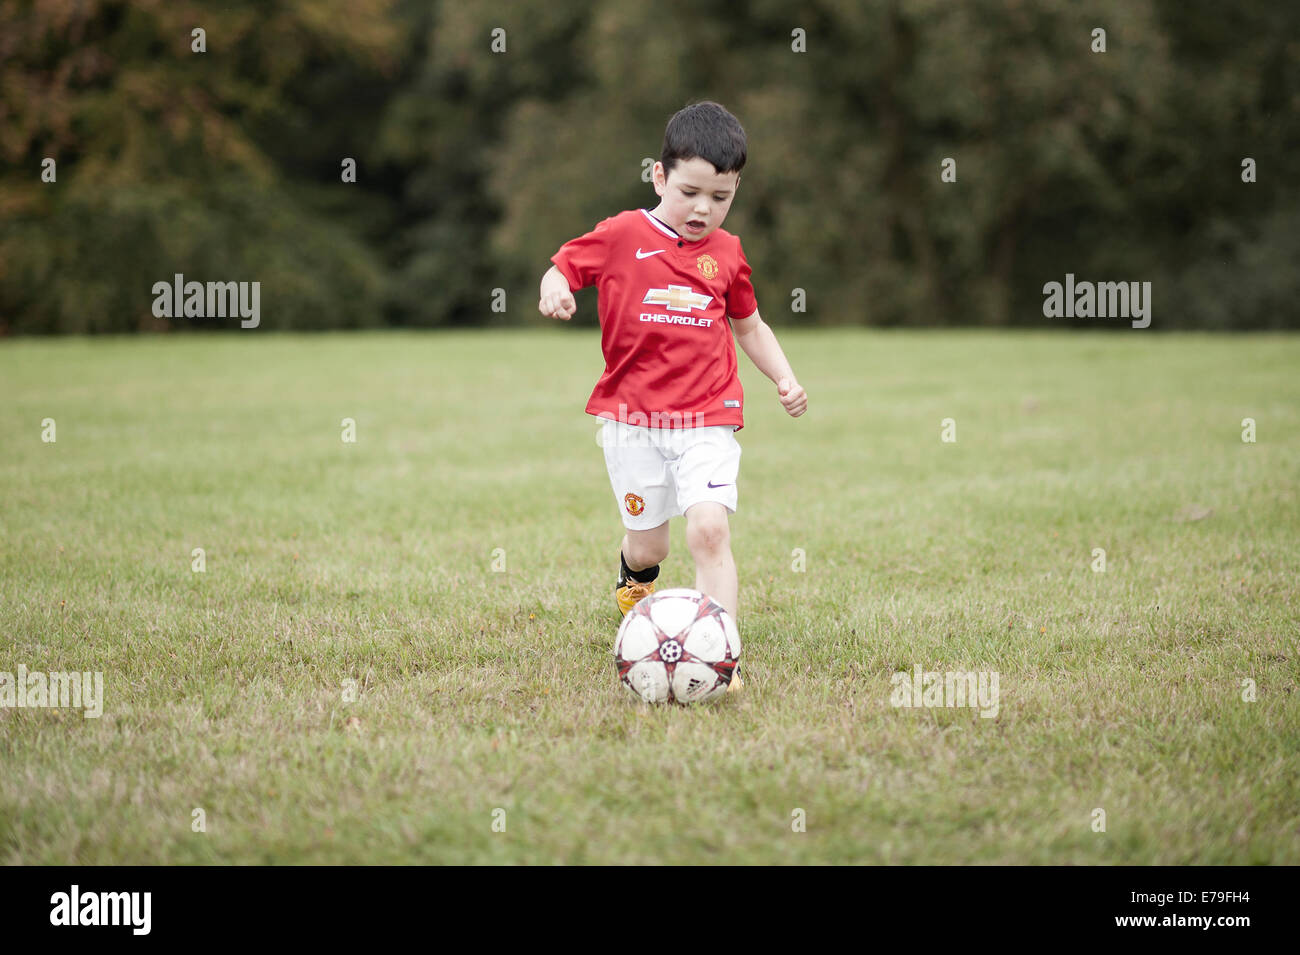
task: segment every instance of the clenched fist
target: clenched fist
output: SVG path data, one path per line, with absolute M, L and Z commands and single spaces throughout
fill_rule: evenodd
M 570 290 L 548 292 L 539 300 L 539 310 L 543 316 L 566 320 L 570 319 L 576 310 L 576 302 Z
M 790 416 L 797 417 L 803 414 L 807 408 L 807 399 L 806 392 L 797 382 L 787 378 L 782 378 L 778 383 L 778 396 L 784 408 Z

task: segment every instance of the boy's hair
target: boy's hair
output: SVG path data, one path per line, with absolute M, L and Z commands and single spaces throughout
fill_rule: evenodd
M 746 136 L 743 128 L 735 116 L 716 102 L 706 101 L 689 105 L 672 116 L 666 127 L 662 150 L 661 159 L 666 175 L 675 167 L 676 163 L 698 157 L 710 162 L 718 173 L 740 172 L 746 161 Z

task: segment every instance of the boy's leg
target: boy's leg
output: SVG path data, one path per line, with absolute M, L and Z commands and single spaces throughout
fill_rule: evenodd
M 621 545 L 620 567 L 615 588 L 616 605 L 625 617 L 637 602 L 654 592 L 659 563 L 667 557 L 669 546 L 669 517 L 678 512 L 663 453 L 655 444 L 649 429 L 632 427 L 607 418 L 602 426 L 600 442 L 604 451 L 612 489 L 619 507 L 626 533 Z
M 647 530 L 627 530 L 621 546 L 623 557 L 627 567 L 634 572 L 641 571 L 658 565 L 668 556 L 670 545 L 669 522 L 665 521 L 657 527 Z
M 666 558 L 669 550 L 669 525 L 666 519 L 660 526 L 647 530 L 628 529 L 621 546 L 621 566 L 615 590 L 616 602 L 621 613 L 626 616 L 636 603 L 655 592 L 655 581 L 659 572 L 659 563 Z
M 738 499 L 737 483 L 742 450 L 735 438 L 733 426 L 714 426 L 692 430 L 683 440 L 688 444 L 672 465 L 676 495 L 687 522 L 687 543 L 697 568 L 695 588 L 713 598 L 728 612 L 739 628 L 737 571 L 730 547 L 728 513 L 736 510 Z
M 738 622 L 738 585 L 737 572 L 730 546 L 727 506 L 713 501 L 704 501 L 692 505 L 684 512 L 687 521 L 686 540 L 697 569 L 695 589 L 713 598 Z
M 699 428 L 690 438 L 689 445 L 672 464 L 676 494 L 687 522 L 687 544 L 697 568 L 695 589 L 709 596 L 724 608 L 739 629 L 737 570 L 730 546 L 728 512 L 735 512 L 738 500 L 737 481 L 742 450 L 734 435 L 735 428 L 730 425 Z M 728 692 L 743 690 L 743 684 L 738 666 L 728 685 Z

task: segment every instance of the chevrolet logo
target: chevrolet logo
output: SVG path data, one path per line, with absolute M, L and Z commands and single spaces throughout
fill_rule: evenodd
M 665 305 L 669 311 L 688 312 L 695 308 L 704 309 L 709 305 L 713 297 L 699 293 L 694 293 L 689 286 L 670 285 L 665 289 L 650 289 L 643 300 L 643 304 Z

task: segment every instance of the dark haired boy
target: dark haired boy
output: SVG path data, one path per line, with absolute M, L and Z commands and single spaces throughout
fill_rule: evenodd
M 687 544 L 696 565 L 695 589 L 713 598 L 737 620 L 738 580 L 730 545 L 728 512 L 736 512 L 740 447 L 733 434 L 743 426 L 743 400 L 732 335 L 757 368 L 776 384 L 780 403 L 793 418 L 804 414 L 808 400 L 769 326 L 761 319 L 740 239 L 720 228 L 735 196 L 746 159 L 746 136 L 737 118 L 717 103 L 703 101 L 680 110 L 669 120 L 652 182 L 661 201 L 653 210 L 633 209 L 601 221 L 592 232 L 563 244 L 541 282 L 539 308 L 543 315 L 566 320 L 577 310 L 572 291 L 596 284 L 605 368 L 585 409 L 603 420 L 600 438 L 614 495 L 626 530 L 615 596 L 623 615 L 654 590 L 659 566 L 669 553 L 669 518 L 685 515 Z

